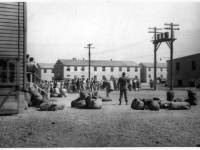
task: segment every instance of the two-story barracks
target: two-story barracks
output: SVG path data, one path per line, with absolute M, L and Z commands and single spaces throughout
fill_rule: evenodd
M 122 61 L 104 60 L 91 60 L 90 63 L 90 78 L 97 78 L 98 81 L 102 80 L 105 76 L 108 80 L 112 77 L 117 78 L 121 77 L 123 72 L 125 72 L 127 77 L 132 78 L 139 78 L 140 76 L 140 66 L 133 61 Z M 70 79 L 78 78 L 82 78 L 87 79 L 89 75 L 89 66 L 88 68 L 89 61 L 87 60 L 78 60 L 75 58 L 71 59 L 59 59 L 56 63 L 54 67 L 54 78 L 57 79 L 65 79 L 72 78 Z

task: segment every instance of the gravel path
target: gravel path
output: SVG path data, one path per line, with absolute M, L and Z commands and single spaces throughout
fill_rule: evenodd
M 39 111 L 35 108 L 30 108 L 23 114 L 8 116 L 0 116 L 0 124 L 1 130 L 0 139 L 0 148 L 17 148 L 24 147 L 22 148 L 55 147 L 195 147 L 200 144 L 200 105 L 192 106 L 192 110 L 181 110 L 177 111 L 161 110 L 156 112 L 147 110 L 134 110 L 130 108 L 131 102 L 134 97 L 150 98 L 156 96 L 165 99 L 166 95 L 165 91 L 152 91 L 130 92 L 128 93 L 129 101 L 129 105 L 125 105 L 124 100 L 121 106 L 118 105 L 118 100 L 119 92 L 115 91 L 110 94 L 114 101 L 108 102 L 103 102 L 103 108 L 99 110 L 82 109 L 70 108 L 71 101 L 77 98 L 79 94 L 71 94 L 66 98 L 57 98 L 58 103 L 65 103 L 66 106 L 64 110 L 57 111 L 53 112 Z M 176 97 L 183 98 L 187 98 L 187 93 L 183 91 L 176 91 Z M 101 95 L 105 95 L 105 91 L 98 93 Z M 198 92 L 198 98 L 200 97 Z

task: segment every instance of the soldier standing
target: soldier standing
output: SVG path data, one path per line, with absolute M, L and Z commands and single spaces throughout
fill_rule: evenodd
M 122 74 L 122 77 L 119 78 L 118 83 L 119 88 L 120 92 L 120 96 L 119 101 L 120 102 L 119 105 L 121 105 L 121 103 L 123 96 L 124 95 L 126 103 L 127 106 L 128 104 L 128 100 L 127 96 L 128 86 L 127 88 L 128 84 L 128 78 L 124 75 L 126 75 L 124 71 Z

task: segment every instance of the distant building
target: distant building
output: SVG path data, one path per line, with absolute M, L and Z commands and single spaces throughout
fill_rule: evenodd
M 96 77 L 99 81 L 103 79 L 105 77 L 109 79 L 112 77 L 118 78 L 122 76 L 122 72 L 126 72 L 127 77 L 133 78 L 137 77 L 138 79 L 140 76 L 140 66 L 133 61 L 118 61 L 108 60 L 110 61 L 104 60 L 91 60 L 91 65 L 90 69 L 91 71 L 90 78 L 94 78 Z M 55 66 L 55 70 L 54 75 L 55 73 L 55 79 L 63 79 L 72 78 L 70 79 L 79 78 L 83 78 L 87 79 L 88 77 L 89 67 L 88 66 L 89 61 L 87 60 L 77 60 L 74 58 L 72 59 L 60 59 L 56 62 Z
M 154 63 L 141 63 L 139 64 L 140 66 L 140 70 L 141 82 L 149 82 L 151 78 L 153 81 L 154 79 Z M 166 79 L 167 77 L 167 63 L 157 63 L 157 78 Z
M 198 54 L 192 55 L 178 58 L 174 59 L 173 60 L 173 69 L 172 67 L 173 73 L 173 86 L 189 86 L 189 81 L 190 79 L 194 79 L 196 80 L 200 78 L 200 53 Z M 168 84 L 170 87 L 171 83 L 171 75 L 170 77 L 171 69 L 171 65 L 170 67 L 171 61 L 169 60 L 167 61 L 168 67 Z
M 40 63 L 36 64 L 38 65 L 38 76 L 43 80 L 52 81 L 54 78 L 54 64 L 52 63 Z

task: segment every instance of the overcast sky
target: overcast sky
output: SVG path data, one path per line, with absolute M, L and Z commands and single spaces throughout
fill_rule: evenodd
M 200 2 L 154 2 L 119 0 L 100 0 L 96 1 L 92 0 L 83 1 L 71 0 L 64 2 L 57 2 L 53 1 L 49 2 L 27 2 L 27 53 L 34 58 L 37 63 L 54 63 L 59 59 L 70 59 L 74 58 L 81 59 L 88 59 L 88 49 L 84 48 L 89 44 L 96 48 L 91 49 L 91 59 L 96 60 L 122 60 L 135 61 L 136 63 L 145 62 L 153 62 L 154 58 L 154 46 L 151 41 L 154 34 L 147 32 L 149 31 L 154 31 L 147 28 L 154 27 L 163 28 L 163 32 L 169 31 L 164 29 L 166 23 L 170 23 L 179 24 L 180 30 L 175 30 L 175 36 L 177 39 L 174 43 L 174 58 L 195 54 L 200 52 Z M 166 43 L 162 43 L 157 52 L 157 62 L 166 62 L 170 55 L 170 50 Z

